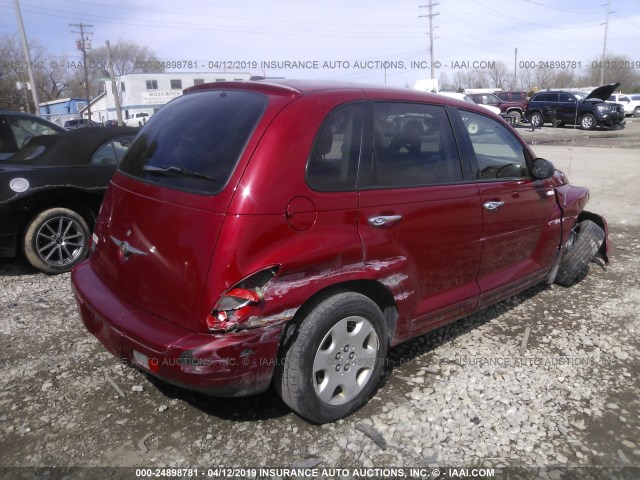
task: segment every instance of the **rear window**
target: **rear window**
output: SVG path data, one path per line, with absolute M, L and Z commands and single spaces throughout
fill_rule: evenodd
M 252 92 L 215 90 L 184 95 L 170 102 L 151 117 L 130 149 L 120 166 L 120 171 L 149 183 L 159 184 L 171 188 L 206 195 L 215 195 L 225 187 L 245 147 L 267 104 L 266 96 Z

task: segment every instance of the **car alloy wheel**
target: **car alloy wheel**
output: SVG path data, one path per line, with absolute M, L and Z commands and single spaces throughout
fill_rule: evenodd
M 595 117 L 590 114 L 586 114 L 582 117 L 581 122 L 581 127 L 586 130 L 590 130 L 594 128 L 595 128 L 596 122 Z
M 75 211 L 65 208 L 54 208 L 43 211 L 32 220 L 27 229 L 24 239 L 24 250 L 27 260 L 35 267 L 47 273 L 62 273 L 70 270 L 86 256 L 88 251 L 89 228 L 84 218 Z
M 531 125 L 535 128 L 541 128 L 544 122 L 542 115 L 538 112 L 536 112 L 531 115 L 530 121 Z

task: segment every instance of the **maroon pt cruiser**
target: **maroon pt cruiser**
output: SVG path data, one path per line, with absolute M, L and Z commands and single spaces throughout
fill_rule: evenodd
M 537 157 L 510 125 L 485 109 L 442 96 L 411 91 L 350 84 L 285 81 L 274 83 L 259 81 L 193 86 L 154 115 L 138 135 L 108 188 L 92 237 L 90 257 L 73 271 L 72 282 L 84 325 L 115 355 L 167 382 L 216 395 L 241 396 L 265 391 L 272 382 L 284 402 L 305 419 L 321 424 L 349 415 L 368 400 L 378 383 L 388 348 L 505 299 L 541 281 L 569 286 L 583 275 L 592 256 L 599 254 L 607 260 L 606 221 L 584 210 L 589 190 L 574 186 L 546 160 Z

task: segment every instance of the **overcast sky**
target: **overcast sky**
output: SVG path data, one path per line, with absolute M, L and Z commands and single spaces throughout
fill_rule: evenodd
M 412 61 L 429 61 L 428 18 L 419 17 L 428 13 L 427 0 L 184 0 L 178 1 L 148 0 L 19 0 L 28 38 L 37 40 L 54 54 L 78 58 L 70 22 L 89 24 L 94 46 L 103 45 L 105 41 L 129 40 L 146 45 L 162 60 L 195 62 L 186 71 L 221 71 L 222 62 L 234 62 L 237 70 L 259 75 L 331 79 L 383 84 L 405 86 L 430 75 L 430 71 L 413 68 Z M 552 60 L 578 62 L 584 67 L 602 54 L 606 13 L 606 0 L 437 0 L 433 20 L 435 28 L 434 59 L 441 63 L 435 77 L 445 71 L 450 80 L 457 70 L 481 66 L 477 62 L 502 61 L 513 71 L 514 53 L 518 49 L 518 61 L 541 62 Z M 627 56 L 640 72 L 640 0 L 612 0 L 606 52 Z M 0 33 L 18 33 L 13 0 L 0 0 Z M 263 61 L 305 62 L 296 69 L 285 71 L 265 66 Z M 379 62 L 391 61 L 386 71 Z

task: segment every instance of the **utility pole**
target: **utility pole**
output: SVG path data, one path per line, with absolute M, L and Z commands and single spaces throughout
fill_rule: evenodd
M 32 98 L 34 103 L 35 115 L 40 116 L 39 101 L 36 84 L 35 83 L 30 55 L 25 31 L 20 8 L 19 5 L 18 0 L 14 0 L 14 4 L 21 34 L 23 52 L 27 66 L 28 74 L 31 87 Z M 27 106 L 28 108 L 28 101 Z
M 515 50 L 514 65 L 514 79 L 513 90 L 517 90 L 517 56 L 518 50 L 516 46 Z
M 81 23 L 79 24 L 69 24 L 69 26 L 79 28 L 79 31 L 73 31 L 70 33 L 76 33 L 80 34 L 80 40 L 76 42 L 77 49 L 82 51 L 83 64 L 84 68 L 84 74 L 85 92 L 87 104 L 87 108 L 88 120 L 91 121 L 90 95 L 89 91 L 88 68 L 86 58 L 87 58 L 86 53 L 88 49 L 91 49 L 91 44 L 88 38 L 88 35 L 92 35 L 92 32 L 85 32 L 84 28 L 92 28 L 94 25 L 85 25 Z
M 115 99 L 117 117 L 118 125 L 121 126 L 123 125 L 122 113 L 118 89 L 113 67 L 112 54 L 109 40 L 107 40 L 106 43 L 108 55 L 110 73 L 111 77 L 112 85 L 112 91 L 114 95 Z
M 606 22 L 604 23 L 605 27 L 605 32 L 604 36 L 603 49 L 601 61 L 600 85 L 604 85 L 604 72 L 605 62 L 606 46 L 608 29 L 609 17 L 610 13 L 616 13 L 610 11 L 610 0 L 608 0 L 607 5 Z
M 419 17 L 429 17 L 429 28 L 430 50 L 430 65 L 431 79 L 434 79 L 434 38 L 433 33 L 434 29 L 433 24 L 433 17 L 439 15 L 439 13 L 433 13 L 433 7 L 439 5 L 439 3 L 434 3 L 433 0 L 429 0 L 428 5 L 420 5 L 419 8 L 429 8 L 429 13 L 425 15 L 420 15 Z

